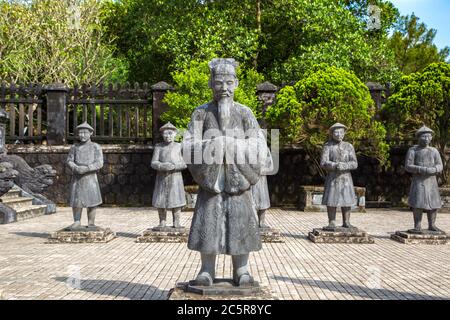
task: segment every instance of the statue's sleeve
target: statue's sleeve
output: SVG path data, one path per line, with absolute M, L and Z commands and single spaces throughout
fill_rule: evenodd
M 159 161 L 160 153 L 160 148 L 159 146 L 155 146 L 153 153 L 151 162 L 151 166 L 154 170 L 159 171 L 164 171 L 163 168 L 163 163 Z
M 354 148 L 350 143 L 349 145 L 350 152 L 349 156 L 349 160 L 347 163 L 348 170 L 356 170 L 358 166 L 358 164 L 356 154 Z
M 438 150 L 436 148 L 435 151 L 435 163 L 436 173 L 439 173 L 443 171 L 443 163 L 440 155 Z
M 88 168 L 90 172 L 94 172 L 100 170 L 103 166 L 103 155 L 101 147 L 97 144 L 95 144 L 94 147 L 94 162 L 88 165 Z
M 208 191 L 214 193 L 220 193 L 222 188 L 218 186 L 221 170 L 223 170 L 223 162 L 216 163 L 213 161 L 205 161 L 209 159 L 215 159 L 212 155 L 216 150 L 213 139 L 203 139 L 204 110 L 200 109 L 193 112 L 191 120 L 185 133 L 182 145 L 183 153 L 183 157 L 194 180 L 199 186 Z
M 72 145 L 69 151 L 67 160 L 66 162 L 70 169 L 73 171 L 76 166 L 75 162 L 75 147 L 76 146 Z
M 183 158 L 182 153 L 181 144 L 179 149 L 178 147 L 178 155 L 177 153 L 178 158 L 177 162 L 175 164 L 175 170 L 179 171 L 183 170 L 187 168 L 187 166 Z
M 410 148 L 407 153 L 405 161 L 405 170 L 410 173 L 421 174 L 425 174 L 427 168 L 425 167 L 419 166 L 414 164 L 415 153 L 415 149 L 414 148 Z
M 322 168 L 328 171 L 332 171 L 336 169 L 337 163 L 330 160 L 329 158 L 330 148 L 326 142 L 323 147 L 320 164 Z

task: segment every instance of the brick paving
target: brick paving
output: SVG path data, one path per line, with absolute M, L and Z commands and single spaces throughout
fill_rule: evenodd
M 150 208 L 99 208 L 97 215 L 97 224 L 104 227 L 110 227 L 119 237 L 106 244 L 44 244 L 50 233 L 71 224 L 71 208 L 59 208 L 56 214 L 7 225 L 0 225 L 0 299 L 167 299 L 169 290 L 179 281 L 187 281 L 194 278 L 200 266 L 199 253 L 187 249 L 186 244 L 172 243 L 136 243 L 134 239 L 150 226 L 155 226 L 158 221 L 157 212 Z M 279 299 L 450 299 L 450 244 L 433 246 L 400 244 L 389 239 L 389 233 L 410 228 L 412 223 L 412 214 L 407 211 L 383 210 L 372 210 L 367 213 L 353 213 L 352 223 L 374 236 L 376 244 L 314 244 L 307 239 L 308 231 L 326 224 L 326 213 L 306 213 L 293 210 L 271 209 L 266 219 L 270 225 L 280 229 L 285 238 L 286 243 L 265 243 L 262 250 L 251 254 L 250 267 L 255 279 L 265 286 Z M 229 256 L 220 256 L 217 262 L 217 277 L 232 277 L 231 260 Z M 450 214 L 438 214 L 438 226 L 450 234 Z M 184 211 L 182 221 L 183 225 L 189 225 L 192 213 Z M 83 211 L 83 222 L 87 218 Z

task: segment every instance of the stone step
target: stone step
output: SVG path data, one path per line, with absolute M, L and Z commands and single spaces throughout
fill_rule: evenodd
M 5 199 L 16 198 L 20 197 L 21 191 L 20 189 L 12 188 L 7 193 L 3 195 L 0 199 Z
M 17 209 L 16 211 L 17 217 L 17 221 L 21 221 L 33 218 L 39 216 L 45 215 L 47 205 L 33 205 L 31 206 Z
M 33 198 L 29 197 L 11 197 L 13 198 L 8 198 L 4 199 L 4 198 L 1 199 L 2 203 L 15 210 L 26 207 L 32 206 L 32 202 Z

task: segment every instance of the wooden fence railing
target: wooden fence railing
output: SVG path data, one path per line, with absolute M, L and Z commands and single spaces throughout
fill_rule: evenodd
M 95 130 L 92 140 L 104 143 L 154 143 L 160 140 L 160 134 L 158 130 L 162 124 L 160 117 L 169 107 L 163 102 L 165 94 L 173 88 L 163 81 L 151 86 L 146 83 L 140 85 L 136 82 L 133 86 L 129 84 L 119 85 L 106 84 L 94 85 L 81 85 L 70 88 L 63 84 L 58 83 L 47 85 L 36 84 L 20 85 L 13 83 L 2 82 L 0 89 L 0 106 L 9 116 L 5 129 L 6 143 L 45 143 L 49 145 L 61 145 L 72 142 L 75 138 L 75 127 L 86 120 Z M 260 101 L 263 114 L 275 101 L 278 88 L 269 82 L 265 82 L 257 86 L 257 96 Z M 376 104 L 379 108 L 389 95 L 389 89 L 373 83 L 366 84 Z
M 43 138 L 42 132 L 46 125 L 46 121 L 43 118 L 43 101 L 42 94 L 43 90 L 42 85 L 38 84 L 17 85 L 13 83 L 7 83 L 3 81 L 0 87 L 0 106 L 6 111 L 9 116 L 9 121 L 6 126 L 6 142 L 23 141 L 35 141 L 39 143 Z
M 128 84 L 122 85 L 111 85 L 89 86 L 85 85 L 72 87 L 68 90 L 67 99 L 66 132 L 67 140 L 75 140 L 75 127 L 86 120 L 94 129 L 94 133 L 93 140 L 110 142 L 145 142 L 151 140 L 152 136 L 151 114 L 152 100 L 152 91 L 146 82 L 141 86 L 136 82 L 133 87 Z

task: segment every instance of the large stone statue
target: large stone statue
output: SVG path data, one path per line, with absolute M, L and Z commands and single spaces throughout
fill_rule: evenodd
M 252 112 L 249 108 L 234 101 L 234 92 L 238 85 L 236 74 L 237 64 L 234 59 L 213 59 L 209 64 L 211 73 L 209 85 L 213 92 L 214 100 L 199 107 L 193 113 L 183 143 L 183 155 L 193 177 L 199 186 L 199 190 L 188 241 L 188 248 L 201 252 L 201 268 L 194 282 L 200 286 L 211 286 L 215 278 L 215 263 L 217 254 L 227 254 L 232 256 L 233 272 L 233 281 L 236 286 L 252 286 L 254 281 L 248 270 L 249 252 L 261 250 L 261 243 L 256 212 L 252 197 L 251 186 L 257 183 L 260 178 L 262 165 L 265 161 L 267 146 L 258 124 Z
M 413 208 L 414 224 L 414 228 L 408 232 L 423 233 L 421 226 L 422 217 L 424 210 L 428 215 L 428 231 L 440 233 L 443 231 L 436 227 L 435 223 L 438 209 L 442 206 L 436 177 L 443 169 L 443 164 L 439 153 L 437 149 L 430 146 L 433 131 L 429 128 L 424 126 L 417 130 L 416 135 L 418 139 L 418 144 L 410 148 L 407 153 L 405 164 L 406 171 L 412 173 L 412 180 L 408 203 Z
M 160 222 L 158 228 L 166 228 L 166 221 L 167 209 L 172 209 L 173 219 L 173 227 L 180 228 L 180 216 L 182 207 L 186 205 L 186 200 L 182 175 L 181 171 L 187 167 L 182 156 L 181 144 L 174 141 L 177 131 L 176 127 L 169 122 L 160 128 L 164 141 L 156 145 L 154 151 L 151 165 L 153 169 L 157 170 L 157 174 L 155 183 L 155 187 L 153 192 L 152 205 L 158 209 L 159 218 Z
M 343 141 L 347 127 L 339 122 L 329 128 L 330 140 L 324 144 L 321 159 L 321 167 L 327 171 L 324 192 L 322 200 L 322 204 L 327 206 L 329 224 L 323 230 L 334 230 L 336 227 L 336 215 L 337 207 L 341 207 L 343 222 L 342 228 L 352 228 L 350 221 L 350 216 L 351 206 L 356 205 L 356 197 L 352 177 L 350 171 L 357 169 L 358 164 L 355 152 L 353 146 L 349 143 Z
M 85 122 L 75 128 L 81 142 L 73 145 L 70 149 L 67 160 L 67 164 L 72 171 L 72 177 L 69 194 L 69 204 L 73 209 L 73 213 L 74 223 L 68 229 L 72 230 L 87 229 L 81 227 L 81 217 L 83 208 L 87 208 L 88 222 L 88 229 L 96 230 L 95 221 L 96 207 L 102 203 L 102 199 L 99 184 L 97 178 L 97 171 L 103 167 L 103 154 L 100 145 L 91 141 L 91 136 L 94 130 L 88 123 Z

